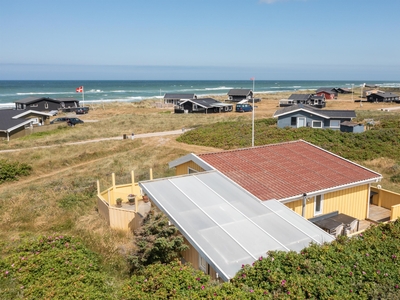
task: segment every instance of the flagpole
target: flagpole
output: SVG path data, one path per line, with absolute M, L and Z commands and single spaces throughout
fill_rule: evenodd
M 83 108 L 84 106 L 84 86 L 82 86 L 82 90 L 83 102 Z
M 252 105 L 253 103 L 252 114 L 252 147 L 254 147 L 254 116 L 255 112 L 253 111 L 255 111 L 254 100 L 254 90 L 255 78 L 251 78 L 253 79 L 253 95 L 252 99 L 253 101 Z

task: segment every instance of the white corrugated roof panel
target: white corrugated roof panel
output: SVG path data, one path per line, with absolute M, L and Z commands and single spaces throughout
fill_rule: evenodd
M 261 256 L 265 256 L 268 250 L 290 250 L 299 251 L 305 247 L 311 242 L 320 243 L 333 241 L 333 237 L 277 201 L 271 200 L 262 202 L 216 170 L 182 176 L 139 182 L 141 187 L 159 209 L 163 211 L 191 244 L 219 274 L 225 280 L 231 280 L 243 264 L 250 264 Z

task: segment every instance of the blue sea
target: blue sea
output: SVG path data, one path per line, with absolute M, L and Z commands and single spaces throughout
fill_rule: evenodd
M 85 104 L 90 103 L 113 102 L 136 102 L 147 99 L 158 99 L 163 97 L 165 93 L 192 93 L 202 97 L 217 95 L 226 95 L 230 89 L 238 88 L 253 89 L 253 83 L 255 93 L 273 93 L 287 91 L 315 90 L 321 87 L 342 87 L 346 88 L 359 87 L 365 83 L 369 85 L 378 85 L 382 87 L 396 87 L 400 88 L 400 81 L 375 81 L 371 82 L 359 81 L 300 81 L 292 80 L 288 81 L 260 80 L 255 79 L 254 83 L 252 80 L 192 80 L 177 81 L 171 80 L 137 80 L 129 81 L 125 80 L 121 81 L 117 80 L 96 80 L 86 81 L 58 80 L 50 81 L 46 80 L 34 81 L 26 80 L 20 81 L 16 80 L 4 81 L 0 81 L 0 108 L 14 107 L 14 101 L 30 97 L 69 98 L 73 98 L 80 101 L 84 100 Z M 84 93 L 77 93 L 75 89 L 81 86 L 84 86 Z

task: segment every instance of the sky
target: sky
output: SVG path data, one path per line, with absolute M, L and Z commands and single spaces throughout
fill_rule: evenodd
M 74 80 L 78 79 L 95 80 L 248 80 L 251 76 L 261 80 L 400 80 L 400 0 L 394 0 L 67 0 L 0 0 L 0 80 Z

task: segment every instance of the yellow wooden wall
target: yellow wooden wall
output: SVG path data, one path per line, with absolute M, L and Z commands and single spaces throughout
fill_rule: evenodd
M 191 263 L 191 264 L 195 269 L 199 269 L 199 255 L 196 249 L 192 246 L 191 246 L 189 242 L 184 238 L 184 240 L 185 244 L 189 246 L 189 249 L 181 253 L 181 254 L 185 261 Z M 211 274 L 207 274 L 214 280 L 216 280 L 217 279 L 216 274 L 217 272 L 210 266 L 209 265 L 210 273 Z
M 383 189 L 379 189 L 375 187 L 371 187 L 371 190 L 379 194 L 374 195 L 373 200 L 374 198 L 373 204 L 384 207 L 384 208 L 391 209 L 392 206 L 400 204 L 400 194 L 398 193 L 392 192 L 388 190 Z
M 363 221 L 367 216 L 368 196 L 369 184 L 353 187 L 325 194 L 324 197 L 322 209 L 322 213 L 324 214 L 336 211 L 352 216 Z M 300 215 L 302 215 L 302 198 L 285 204 L 288 207 Z M 305 219 L 306 217 L 308 219 L 314 217 L 314 197 L 307 199 Z
M 202 172 L 205 170 L 203 169 L 195 163 L 193 161 L 189 161 L 189 162 L 184 163 L 176 167 L 176 175 L 182 175 L 187 174 L 189 173 L 188 168 L 190 168 L 200 172 Z
M 390 220 L 393 221 L 397 220 L 400 216 L 400 204 L 396 205 L 395 205 L 391 207 L 391 213 Z

